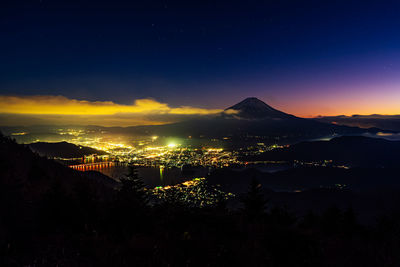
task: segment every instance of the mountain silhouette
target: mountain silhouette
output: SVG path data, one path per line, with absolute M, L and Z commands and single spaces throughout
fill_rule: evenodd
M 400 151 L 400 141 L 391 141 L 379 138 L 373 138 L 361 136 L 342 136 L 334 138 L 329 141 L 313 141 L 301 142 L 293 145 L 288 148 L 275 149 L 256 156 L 253 156 L 243 159 L 253 161 L 276 160 L 291 161 L 295 160 L 308 161 L 315 161 L 332 160 L 337 164 L 343 164 L 350 165 L 354 167 L 398 167 L 398 160 L 396 156 Z
M 264 102 L 255 97 L 250 97 L 226 109 L 224 113 L 227 114 L 234 114 L 237 118 L 252 119 L 272 118 L 279 119 L 293 117 L 295 117 L 280 111 L 273 108 Z
M 42 156 L 52 157 L 71 158 L 77 158 L 92 154 L 103 155 L 107 154 L 106 152 L 95 149 L 90 147 L 80 146 L 63 141 L 63 142 L 50 143 L 44 142 L 38 142 L 29 144 L 30 149 Z
M 372 129 L 363 129 L 356 127 L 343 126 L 321 122 L 311 119 L 300 118 L 275 109 L 265 103 L 257 98 L 251 97 L 244 100 L 226 109 L 220 114 L 216 116 L 209 116 L 170 124 L 160 125 L 126 127 L 124 131 L 131 134 L 140 135 L 147 135 L 170 136 L 199 138 L 219 138 L 228 136 L 238 139 L 260 138 L 274 142 L 278 139 L 293 142 L 326 136 L 339 135 L 359 135 L 367 132 L 374 134 L 382 130 L 374 128 Z

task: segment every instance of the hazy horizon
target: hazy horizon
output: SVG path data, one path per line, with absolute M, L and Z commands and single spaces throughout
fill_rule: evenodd
M 0 96 L 0 126 L 21 126 L 44 125 L 87 125 L 110 126 L 119 126 L 124 127 L 142 125 L 157 125 L 177 122 L 204 116 L 211 116 L 220 114 L 227 108 L 235 103 L 228 106 L 216 108 L 205 108 L 182 105 L 174 107 L 151 98 L 134 100 L 131 105 L 127 105 L 109 101 L 89 101 L 85 100 L 71 99 L 61 96 L 42 95 L 38 96 Z M 275 108 L 286 113 L 305 118 L 312 118 L 325 117 L 362 115 L 365 116 L 377 115 L 386 116 L 395 116 L 399 114 L 386 114 L 368 113 L 346 114 L 342 113 L 334 114 L 318 114 L 314 116 L 306 116 L 300 113 L 292 113 L 275 106 L 269 105 Z M 237 102 L 244 100 L 240 99 Z

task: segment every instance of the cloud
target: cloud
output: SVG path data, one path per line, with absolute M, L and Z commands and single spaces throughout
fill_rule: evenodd
M 107 126 L 123 126 L 153 124 L 161 124 L 178 121 L 186 118 L 218 114 L 224 111 L 219 109 L 211 109 L 197 108 L 189 106 L 171 107 L 168 104 L 159 102 L 153 99 L 137 99 L 130 105 L 119 104 L 111 101 L 92 101 L 71 99 L 63 96 L 0 96 L 0 113 L 1 125 L 17 124 L 20 125 L 31 125 L 35 122 L 54 124 L 93 124 Z M 17 119 L 13 124 L 13 118 Z
M 61 96 L 0 96 L 0 113 L 23 114 L 40 114 L 79 115 L 111 115 L 119 113 L 132 113 L 163 114 L 199 114 L 203 115 L 210 114 L 215 114 L 220 112 L 223 110 L 215 109 L 208 109 L 194 108 L 189 106 L 185 106 L 174 108 L 169 107 L 168 104 L 162 103 L 152 99 L 136 99 L 132 105 L 124 105 L 115 103 L 111 101 L 91 101 L 71 99 Z

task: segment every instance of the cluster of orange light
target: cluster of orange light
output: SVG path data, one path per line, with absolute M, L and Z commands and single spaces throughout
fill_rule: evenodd
M 69 167 L 76 170 L 82 171 L 95 170 L 104 168 L 108 168 L 113 166 L 116 164 L 113 162 L 98 162 L 96 163 L 88 163 L 84 164 L 70 165 Z

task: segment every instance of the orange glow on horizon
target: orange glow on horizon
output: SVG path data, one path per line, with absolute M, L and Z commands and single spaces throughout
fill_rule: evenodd
M 319 116 L 333 116 L 344 115 L 348 116 L 357 115 L 370 115 L 374 114 L 387 115 L 396 115 L 400 114 L 400 97 L 394 96 L 390 97 L 384 96 L 366 96 L 362 97 L 350 97 L 346 98 L 342 97 L 329 98 L 329 101 L 321 97 L 317 97 L 309 99 L 301 99 L 291 100 L 284 103 L 280 103 L 275 106 L 278 110 L 300 117 L 307 118 L 311 118 Z
M 171 107 L 167 104 L 151 99 L 139 99 L 134 101 L 132 105 L 119 104 L 111 101 L 91 101 L 71 99 L 63 96 L 0 96 L 0 113 L 1 125 L 5 126 L 18 125 L 55 124 L 114 126 L 157 125 L 177 122 L 192 116 L 214 115 L 223 112 L 223 109 L 215 109 L 197 108 L 189 106 Z M 350 116 L 355 114 L 362 115 L 380 114 L 385 115 L 393 115 L 400 114 L 400 95 L 395 94 L 390 97 L 386 95 L 366 96 L 336 96 L 326 97 L 310 95 L 299 98 L 282 98 L 285 102 L 266 103 L 279 110 L 299 117 L 308 118 L 320 116 L 330 116 L 345 115 Z

